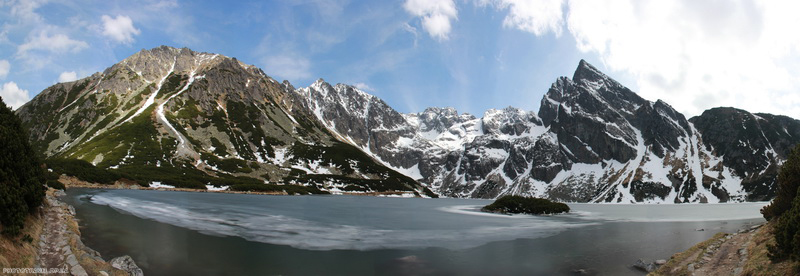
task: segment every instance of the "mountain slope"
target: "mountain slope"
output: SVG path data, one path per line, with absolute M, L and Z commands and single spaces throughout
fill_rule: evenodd
M 430 108 L 416 114 L 400 114 L 378 99 L 347 85 L 340 84 L 332 86 L 320 81 L 300 92 L 306 99 L 305 103 L 325 126 L 338 136 L 445 196 L 493 198 L 508 194 L 532 195 L 564 201 L 587 202 L 714 202 L 766 200 L 774 196 L 775 173 L 791 147 L 800 141 L 796 135 L 800 122 L 787 117 L 764 114 L 755 115 L 739 110 L 741 116 L 722 115 L 714 109 L 689 120 L 663 101 L 649 102 L 582 60 L 572 78 L 560 77 L 544 96 L 538 114 L 511 108 L 488 111 L 480 118 L 448 108 Z M 716 124 L 720 116 L 729 121 L 726 125 Z
M 257 68 L 224 56 L 162 46 L 154 49 L 141 51 L 102 72 L 76 82 L 53 85 L 17 111 L 30 131 L 34 146 L 47 157 L 84 159 L 102 168 L 116 169 L 147 181 L 164 181 L 163 175 L 185 175 L 184 179 L 167 180 L 173 185 L 203 188 L 208 183 L 217 185 L 273 183 L 310 185 L 324 190 L 337 191 L 387 192 L 394 191 L 433 195 L 415 181 L 378 163 L 355 147 L 339 141 L 306 110 L 295 108 L 294 88 L 288 83 L 278 83 Z
M 448 197 L 496 198 L 506 194 L 529 195 L 570 202 L 641 202 L 662 203 L 767 200 L 774 196 L 777 171 L 792 146 L 800 142 L 800 121 L 783 116 L 750 113 L 732 108 L 714 108 L 690 120 L 663 101 L 649 102 L 582 60 L 571 78 L 559 77 L 544 95 L 537 113 L 511 107 L 486 111 L 481 118 L 449 108 L 429 108 L 420 113 L 401 114 L 382 100 L 345 83 L 332 85 L 321 79 L 307 87 L 296 88 L 288 82 L 279 83 L 258 69 L 229 57 L 161 46 L 151 50 L 144 50 L 99 73 L 75 82 L 53 85 L 17 111 L 30 131 L 33 145 L 47 157 L 84 159 L 100 167 L 127 173 L 142 181 L 165 181 L 186 186 L 229 186 L 267 183 L 307 185 L 332 192 L 399 192 L 434 195 L 429 189 Z

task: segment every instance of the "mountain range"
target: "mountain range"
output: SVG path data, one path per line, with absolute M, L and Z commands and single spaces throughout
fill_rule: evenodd
M 724 107 L 711 109 L 689 119 L 663 101 L 649 102 L 581 59 L 572 77 L 559 77 L 543 97 L 538 113 L 511 107 L 487 110 L 480 118 L 451 108 L 428 108 L 418 113 L 400 113 L 379 98 L 347 84 L 332 85 L 321 79 L 306 87 L 297 88 L 287 81 L 278 82 L 258 68 L 226 56 L 163 46 L 141 51 L 104 70 L 83 79 L 50 86 L 16 111 L 28 129 L 33 146 L 46 158 L 72 158 L 86 160 L 98 167 L 156 181 L 165 174 L 186 176 L 166 181 L 169 185 L 199 187 L 242 185 L 240 181 L 217 181 L 238 179 L 253 185 L 261 183 L 306 185 L 334 193 L 347 192 L 363 193 L 387 192 L 430 197 L 496 198 L 508 194 L 537 196 L 566 202 L 661 203 L 761 201 L 775 196 L 778 169 L 800 138 L 800 121 L 791 118 Z

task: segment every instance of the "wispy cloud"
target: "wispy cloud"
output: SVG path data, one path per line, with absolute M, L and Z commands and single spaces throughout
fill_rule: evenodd
M 8 74 L 10 70 L 10 63 L 6 60 L 0 60 L 0 79 L 4 79 Z
M 365 83 L 361 82 L 359 82 L 352 85 L 359 89 L 363 91 L 370 92 L 374 92 L 375 90 Z
M 311 68 L 311 64 L 308 59 L 295 54 L 290 54 L 289 53 L 282 55 L 275 55 L 266 57 L 262 60 L 265 70 L 274 74 L 278 77 L 291 80 L 306 79 L 312 77 L 310 70 Z

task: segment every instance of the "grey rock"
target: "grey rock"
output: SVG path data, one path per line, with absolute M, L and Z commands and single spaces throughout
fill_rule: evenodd
M 73 254 L 69 254 L 66 259 L 66 263 L 71 267 L 78 266 L 79 264 L 75 255 Z
M 667 263 L 667 260 L 663 259 L 659 259 L 654 262 L 655 264 L 661 266 L 659 265 L 663 265 Z
M 650 272 L 655 271 L 657 267 L 654 263 L 650 262 L 646 262 L 641 259 L 638 259 L 632 266 L 637 269 L 646 272 Z
M 127 255 L 123 256 L 119 257 L 113 259 L 109 262 L 112 267 L 128 272 L 131 276 L 143 276 L 143 271 L 139 268 L 131 257 Z
M 74 276 L 88 276 L 88 274 L 84 268 L 82 266 L 78 265 L 76 266 L 72 266 L 70 270 L 70 273 Z

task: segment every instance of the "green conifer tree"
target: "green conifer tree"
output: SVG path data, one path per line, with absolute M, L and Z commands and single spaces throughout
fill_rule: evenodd
M 26 215 L 36 210 L 43 200 L 45 189 L 43 185 L 45 181 L 43 170 L 40 163 L 29 142 L 27 133 L 23 128 L 20 120 L 0 98 L 0 223 L 4 235 L 17 236 L 23 227 Z

